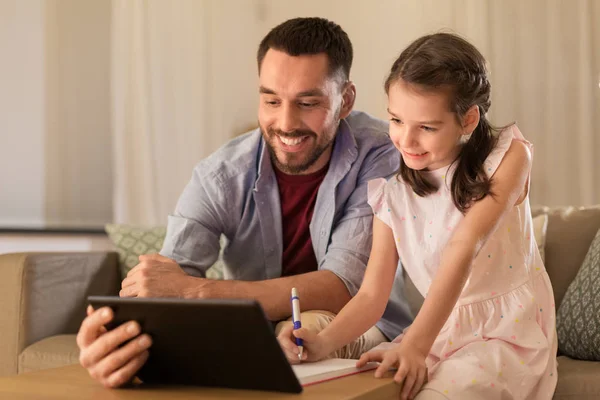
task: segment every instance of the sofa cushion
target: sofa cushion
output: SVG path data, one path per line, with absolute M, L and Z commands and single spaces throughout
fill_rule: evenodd
M 592 243 L 581 267 L 575 278 L 570 285 L 559 308 L 557 315 L 557 328 L 560 352 L 573 358 L 583 360 L 600 361 L 600 228 Z
M 535 209 L 532 214 L 547 213 L 549 218 L 547 230 L 545 252 L 545 265 L 552 283 L 557 308 L 561 303 L 568 286 L 572 282 L 584 260 L 585 256 L 596 233 L 600 227 L 600 205 L 591 207 L 580 208 L 572 207 Z
M 48 368 L 52 368 L 79 363 L 79 349 L 76 343 L 76 335 L 71 335 L 60 335 L 48 337 L 29 346 L 20 354 L 19 358 L 18 373 L 29 372 Z
M 600 381 L 598 378 L 600 375 L 600 363 L 591 361 L 586 361 L 574 360 L 561 355 L 558 359 L 558 384 L 554 395 L 553 400 L 590 400 L 600 398 Z
M 123 224 L 106 224 L 105 229 L 110 239 L 116 247 L 119 255 L 119 266 L 123 280 L 129 271 L 139 263 L 139 255 L 157 253 L 161 250 L 166 234 L 166 227 L 161 226 L 147 227 Z M 220 256 L 218 260 L 207 272 L 207 278 L 214 279 L 222 279 L 223 275 L 223 268 Z M 225 245 L 221 240 L 221 249 Z

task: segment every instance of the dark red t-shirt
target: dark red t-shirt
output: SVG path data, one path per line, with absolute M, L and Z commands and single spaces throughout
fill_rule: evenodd
M 317 270 L 318 266 L 312 245 L 309 227 L 313 213 L 319 188 L 328 170 L 328 165 L 316 172 L 306 175 L 288 175 L 274 167 L 279 188 L 282 219 L 283 249 L 282 260 L 282 276 L 289 276 Z

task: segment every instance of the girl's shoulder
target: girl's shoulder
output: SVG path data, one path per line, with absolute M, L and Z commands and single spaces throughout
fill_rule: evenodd
M 401 200 L 405 196 L 405 192 L 408 190 L 412 191 L 409 185 L 405 184 L 400 177 L 395 175 L 388 178 L 379 178 L 368 181 L 368 202 L 374 209 L 378 209 L 382 207 L 387 207 L 387 203 Z
M 526 140 L 516 124 L 513 124 L 506 127 L 501 131 L 499 133 L 497 137 L 497 141 L 495 146 L 484 162 L 484 168 L 487 176 L 491 178 L 498 168 L 511 146 L 514 140 L 524 143 L 532 152 L 533 150 L 533 146 L 530 142 Z

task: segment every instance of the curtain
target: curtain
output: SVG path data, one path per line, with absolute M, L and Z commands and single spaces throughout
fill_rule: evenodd
M 386 101 L 382 86 L 392 62 L 406 45 L 421 35 L 442 30 L 459 33 L 476 45 L 489 61 L 493 93 L 490 117 L 499 126 L 515 121 L 535 148 L 531 187 L 532 204 L 552 205 L 588 205 L 600 203 L 600 131 L 600 51 L 600 2 L 595 0 L 576 0 L 568 2 L 557 0 L 502 1 L 486 0 L 383 0 L 375 2 L 339 0 L 322 1 L 234 0 L 125 1 L 113 0 L 112 7 L 111 74 L 114 196 L 113 203 L 115 222 L 164 224 L 196 163 L 232 137 L 256 125 L 257 87 L 255 52 L 261 38 L 276 24 L 297 16 L 323 16 L 340 24 L 349 35 L 354 47 L 355 57 L 351 77 L 358 87 L 356 108 L 385 118 Z
M 191 0 L 165 1 L 114 0 L 112 11 L 112 67 L 111 78 L 112 100 L 112 130 L 114 165 L 114 221 L 138 224 L 164 224 L 195 164 L 209 153 L 210 135 L 206 123 L 210 100 L 206 95 L 210 77 L 205 56 L 207 49 L 207 2 Z

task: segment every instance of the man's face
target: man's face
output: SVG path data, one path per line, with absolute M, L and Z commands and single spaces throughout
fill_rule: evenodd
M 263 59 L 260 71 L 260 102 L 258 115 L 260 127 L 274 164 L 281 171 L 288 174 L 310 174 L 324 167 L 330 159 L 333 141 L 341 118 L 345 118 L 349 112 L 342 111 L 342 95 L 340 79 L 329 75 L 327 55 L 323 53 L 315 55 L 292 56 L 282 51 L 269 49 Z

